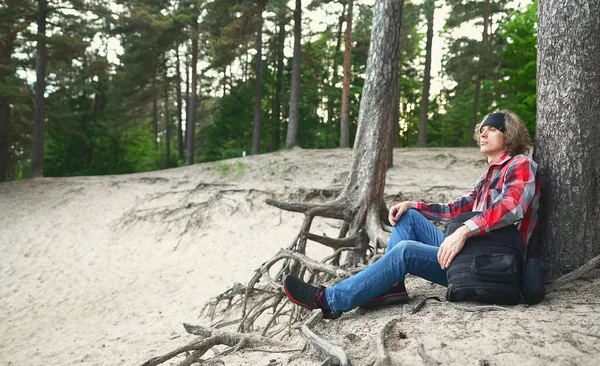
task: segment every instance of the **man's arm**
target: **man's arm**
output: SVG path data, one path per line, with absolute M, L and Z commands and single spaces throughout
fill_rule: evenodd
M 407 209 L 414 208 L 424 215 L 427 219 L 435 221 L 448 221 L 453 217 L 461 213 L 471 211 L 474 205 L 477 194 L 483 183 L 487 173 L 484 173 L 475 184 L 473 190 L 471 190 L 453 202 L 447 204 L 439 203 L 429 204 L 421 202 L 407 201 L 401 202 L 391 207 L 389 213 L 389 220 L 393 227 L 397 221 Z
M 462 225 L 450 235 L 444 239 L 440 246 L 437 256 L 438 261 L 442 269 L 447 269 L 453 260 L 456 256 L 463 248 L 465 244 L 466 240 L 472 236 L 471 230 L 466 226 Z
M 439 203 L 428 204 L 421 202 L 414 202 L 412 207 L 420 211 L 428 219 L 436 221 L 448 221 L 459 214 L 465 212 L 470 212 L 473 208 L 477 197 L 477 193 L 481 190 L 487 176 L 487 170 L 480 177 L 474 185 L 473 189 L 467 192 L 462 196 L 453 202 L 447 204 Z
M 436 221 L 448 221 L 460 213 L 472 211 L 477 195 L 477 188 L 478 182 L 473 190 L 471 190 L 453 202 L 447 204 L 439 203 L 435 203 L 429 204 L 421 202 L 413 202 L 412 208 L 416 209 L 422 213 L 428 219 Z

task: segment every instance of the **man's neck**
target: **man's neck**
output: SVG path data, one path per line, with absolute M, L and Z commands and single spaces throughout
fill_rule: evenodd
M 490 165 L 492 164 L 502 157 L 505 153 L 504 151 L 501 152 L 488 155 L 487 154 L 488 165 Z

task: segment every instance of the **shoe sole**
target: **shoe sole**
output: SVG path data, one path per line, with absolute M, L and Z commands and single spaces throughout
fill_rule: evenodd
M 410 299 L 406 291 L 402 293 L 397 293 L 375 298 L 366 303 L 359 305 L 359 308 L 364 309 L 370 309 L 383 306 L 398 304 L 407 303 Z

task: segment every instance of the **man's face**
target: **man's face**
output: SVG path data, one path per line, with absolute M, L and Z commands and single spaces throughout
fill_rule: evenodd
M 489 156 L 504 153 L 505 149 L 504 140 L 504 134 L 499 130 L 494 127 L 486 126 L 482 128 L 479 139 L 480 151 L 484 154 Z

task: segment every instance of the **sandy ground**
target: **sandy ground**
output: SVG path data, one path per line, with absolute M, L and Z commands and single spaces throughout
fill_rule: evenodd
M 280 211 L 263 203 L 269 197 L 290 200 L 320 200 L 324 198 L 307 196 L 314 189 L 341 188 L 351 164 L 351 150 L 294 150 L 154 172 L 115 176 L 37 179 L 0 183 L 0 365 L 136 365 L 194 340 L 184 330 L 181 323 L 206 324 L 211 322 L 198 315 L 204 304 L 236 282 L 246 283 L 260 264 L 291 243 L 302 221 L 302 215 Z M 407 305 L 366 312 L 358 310 L 344 314 L 339 320 L 320 322 L 315 331 L 346 350 L 353 365 L 370 365 L 376 358 L 375 338 L 380 329 L 390 318 L 400 318 L 387 343 L 394 364 L 419 365 L 434 362 L 446 365 L 600 365 L 600 280 L 593 276 L 550 294 L 544 302 L 536 307 L 512 306 L 505 311 L 485 312 L 463 312 L 445 303 L 428 303 L 419 314 L 409 315 L 411 309 L 426 296 L 444 296 L 446 289 L 411 276 L 406 281 L 412 300 Z M 487 167 L 483 157 L 473 149 L 399 149 L 394 152 L 395 166 L 388 172 L 386 190 L 388 204 L 405 199 L 447 201 L 464 193 Z M 320 364 L 308 352 L 272 353 L 245 351 L 221 358 L 228 365 Z M 311 232 L 335 235 L 334 225 L 326 220 L 316 220 Z M 310 243 L 308 253 L 318 259 L 330 254 L 329 249 Z M 302 348 L 303 340 L 296 335 L 286 341 L 291 347 Z

